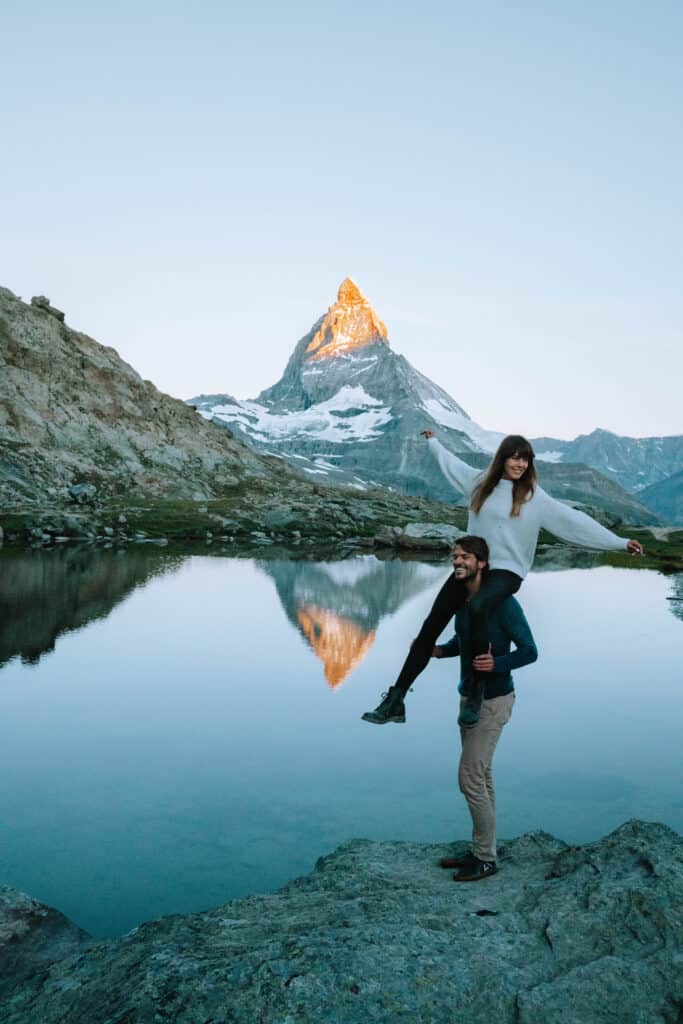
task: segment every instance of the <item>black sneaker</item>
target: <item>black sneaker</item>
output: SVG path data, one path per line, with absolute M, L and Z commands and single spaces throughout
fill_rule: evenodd
M 453 880 L 457 882 L 468 882 L 481 880 L 497 873 L 497 866 L 494 861 L 490 862 L 482 861 L 475 857 L 473 857 L 472 863 L 453 876 Z
M 362 720 L 375 724 L 383 724 L 391 722 L 398 723 L 405 723 L 405 708 L 403 696 L 396 686 L 392 686 L 388 691 L 382 694 L 383 699 L 377 707 L 372 711 L 367 712 L 362 715 Z

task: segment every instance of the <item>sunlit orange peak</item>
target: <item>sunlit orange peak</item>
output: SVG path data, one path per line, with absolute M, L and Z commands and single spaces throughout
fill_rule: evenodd
M 297 618 L 303 632 L 311 646 L 323 664 L 325 677 L 332 688 L 340 684 L 364 657 L 374 642 L 375 631 L 364 631 L 359 625 L 344 617 L 329 610 L 310 605 L 298 609 Z
M 377 341 L 387 342 L 387 329 L 357 285 L 351 278 L 345 278 L 339 288 L 336 303 L 330 307 L 319 328 L 306 350 L 310 360 L 315 361 L 348 353 Z

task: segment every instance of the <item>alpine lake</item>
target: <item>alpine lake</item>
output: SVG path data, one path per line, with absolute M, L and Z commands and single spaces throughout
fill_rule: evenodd
M 394 680 L 410 642 L 450 569 L 448 560 L 272 548 L 239 552 L 217 545 L 180 549 L 137 544 L 121 549 L 65 544 L 52 549 L 0 549 L 0 702 L 4 737 L 0 750 L 0 880 L 56 907 L 94 935 L 117 935 L 161 914 L 202 910 L 246 894 L 267 892 L 312 869 L 317 858 L 351 837 L 435 842 L 468 838 L 471 823 L 458 788 L 458 660 L 432 661 L 407 698 L 407 724 L 376 727 L 360 719 Z M 599 838 L 629 818 L 655 819 L 683 832 L 683 670 L 683 576 L 595 565 L 594 557 L 567 551 L 540 562 L 518 594 L 539 647 L 539 661 L 515 672 L 516 704 L 495 759 L 499 838 L 541 828 L 571 843 Z

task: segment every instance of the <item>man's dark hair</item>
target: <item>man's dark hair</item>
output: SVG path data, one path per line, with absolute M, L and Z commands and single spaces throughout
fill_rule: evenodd
M 489 556 L 489 548 L 485 539 L 478 536 L 466 535 L 456 540 L 453 547 L 460 546 L 466 553 L 475 555 L 478 561 L 486 562 L 488 568 Z

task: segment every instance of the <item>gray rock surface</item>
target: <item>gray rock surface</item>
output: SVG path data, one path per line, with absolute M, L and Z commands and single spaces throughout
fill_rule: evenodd
M 60 955 L 37 962 L 27 942 L 13 942 L 13 970 L 0 978 L 3 1024 L 160 1024 L 255 1024 L 367 1024 L 643 1024 L 677 1024 L 683 1012 L 683 838 L 662 825 L 630 821 L 605 838 L 582 847 L 571 847 L 543 832 L 532 833 L 506 843 L 500 873 L 482 883 L 456 886 L 436 862 L 441 855 L 465 850 L 465 844 L 427 846 L 416 844 L 353 840 L 319 861 L 311 875 L 295 880 L 275 894 L 235 900 L 207 913 L 168 917 L 140 926 L 128 935 L 82 948 L 65 918 L 52 938 Z M 21 896 L 0 901 L 0 938 L 6 946 L 21 923 Z M 24 951 L 31 970 L 21 967 Z M 25 912 L 36 917 L 32 901 Z M 79 947 L 63 956 L 70 943 Z
M 293 475 L 280 460 L 262 458 L 226 432 L 207 422 L 184 403 L 158 391 L 149 381 L 145 381 L 114 351 L 64 324 L 64 316 L 43 297 L 35 297 L 29 306 L 7 289 L 0 287 L 0 507 L 7 509 L 33 502 L 106 500 L 139 496 L 149 499 L 191 499 L 197 491 L 214 498 L 255 482 L 271 482 L 273 487 Z

